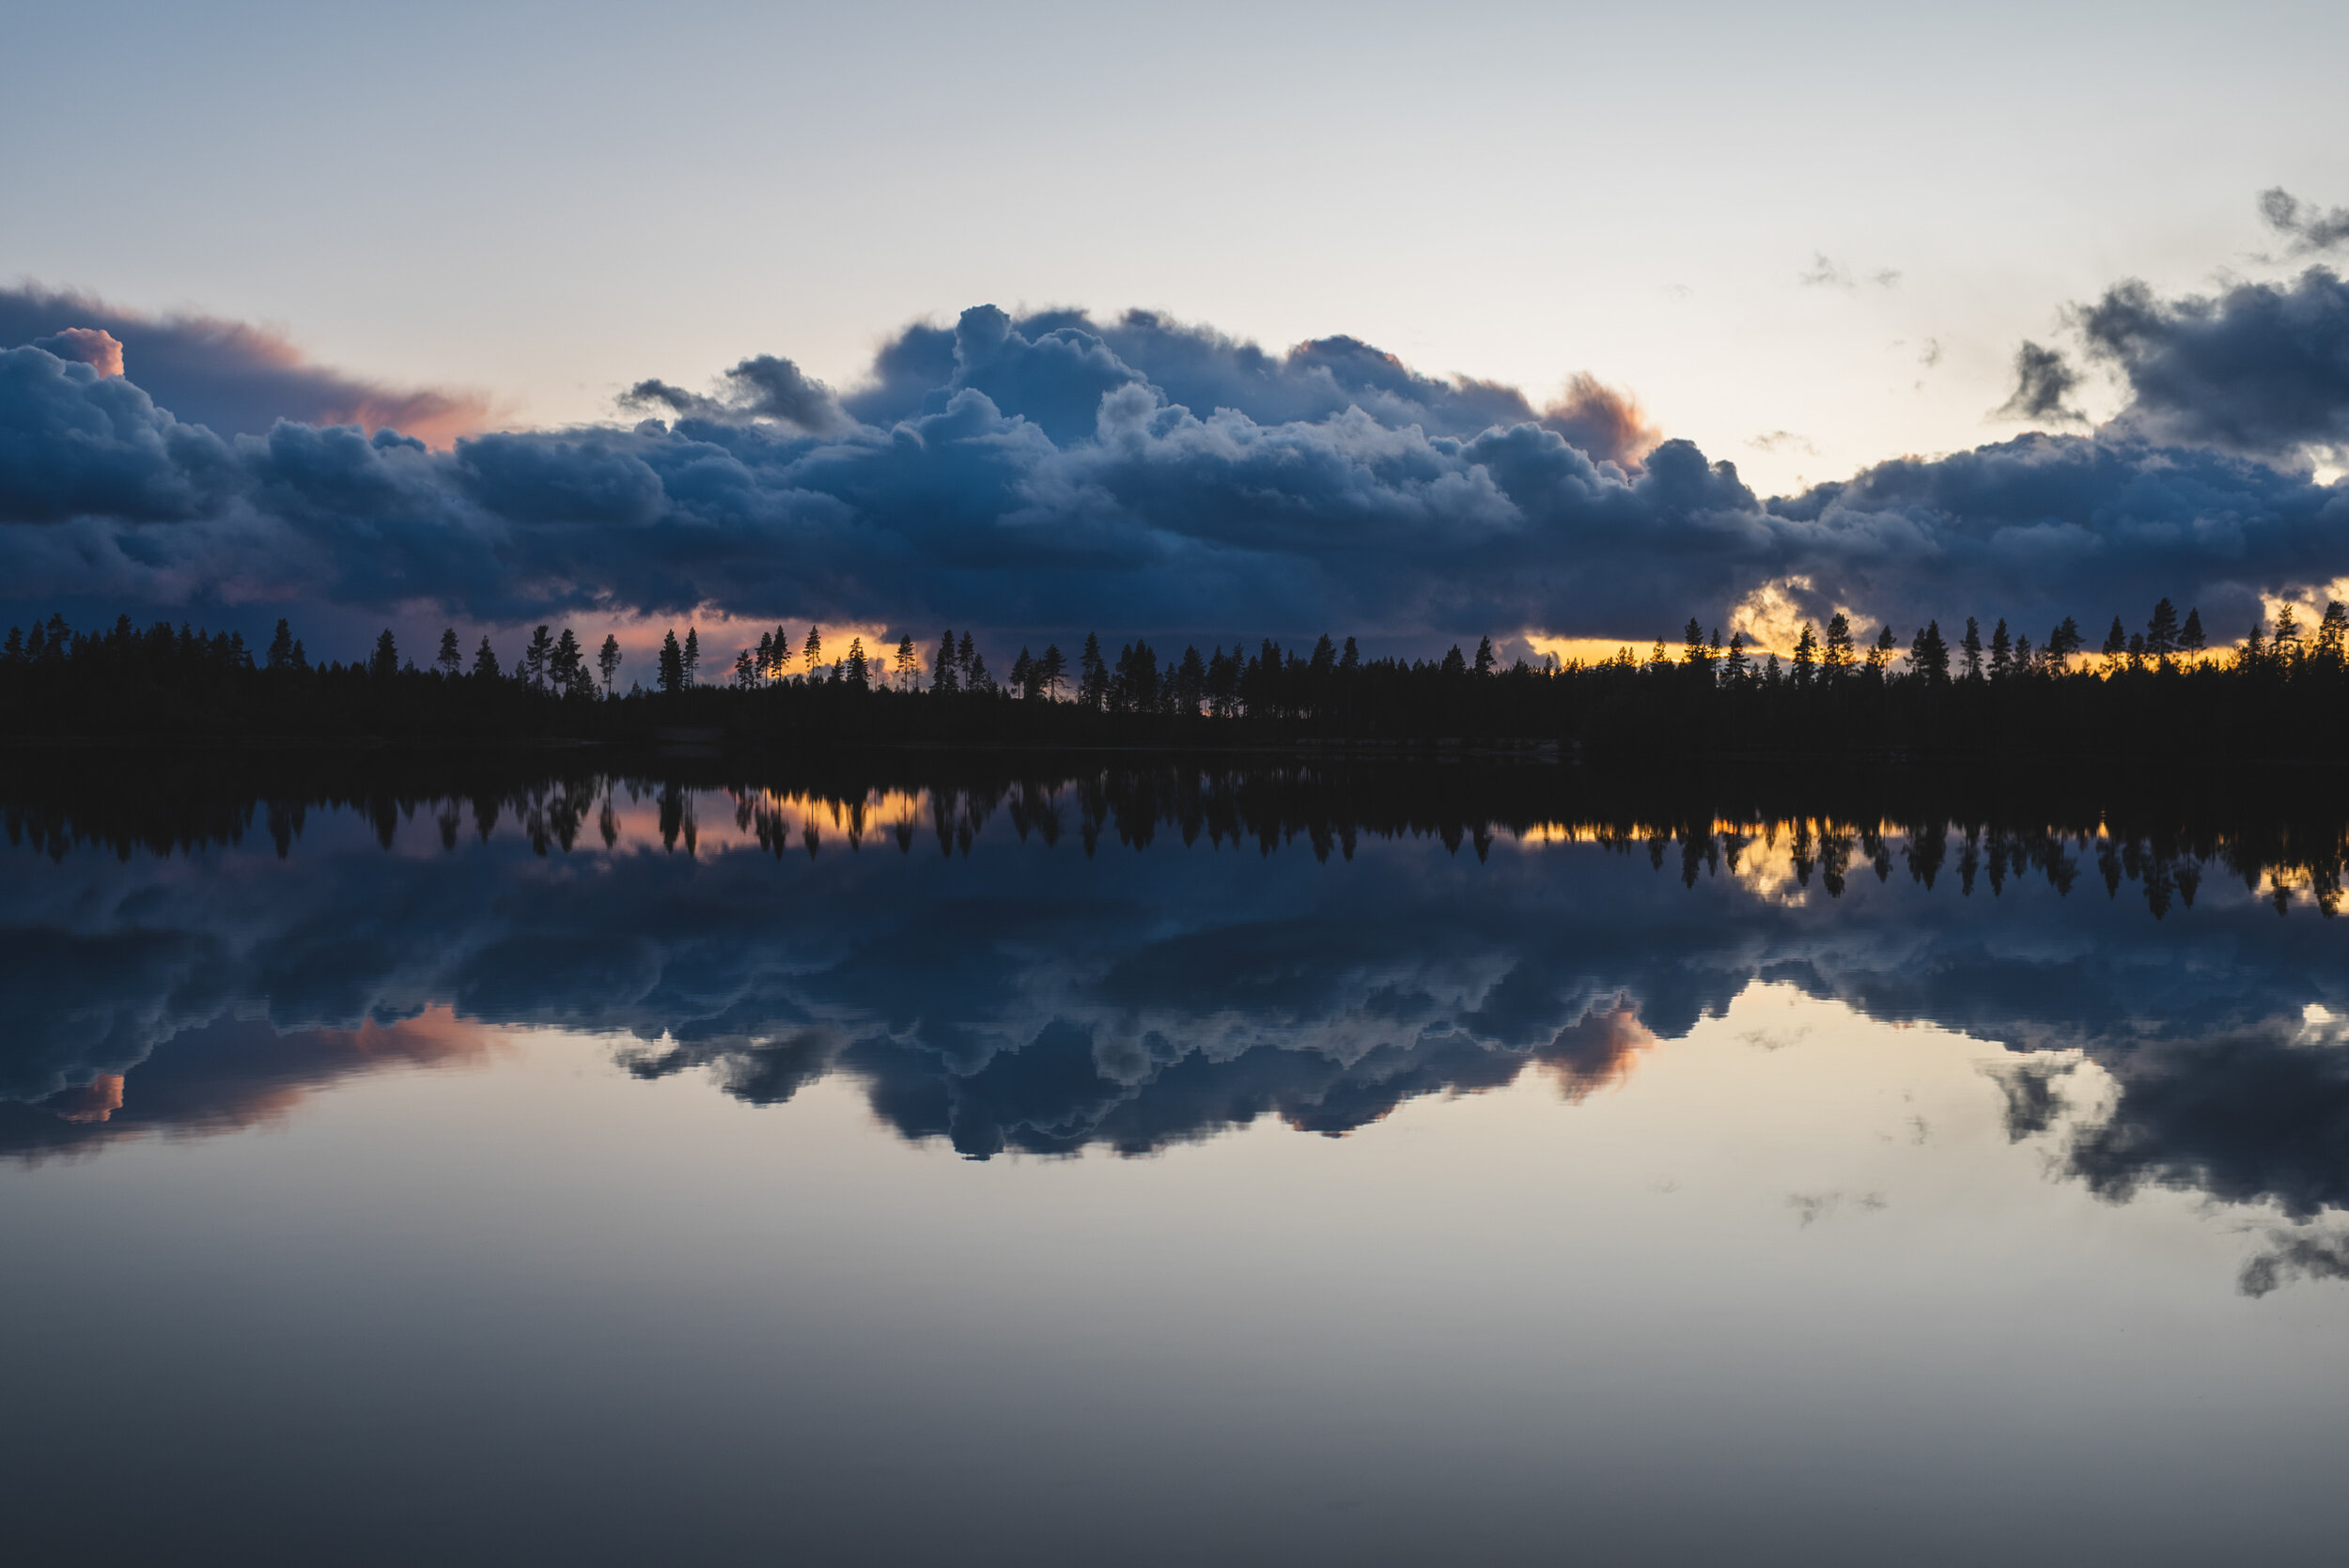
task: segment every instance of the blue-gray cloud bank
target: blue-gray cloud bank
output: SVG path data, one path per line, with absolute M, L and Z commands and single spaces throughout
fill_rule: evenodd
M 1935 460 L 1902 458 L 1797 497 L 1765 500 L 1687 441 L 1657 441 L 1630 399 L 1583 377 L 1548 409 L 1499 383 L 1423 376 L 1355 339 L 1327 338 L 1278 353 L 1156 316 L 966 310 L 953 328 L 915 325 L 880 349 L 863 385 L 837 394 L 776 356 L 747 358 L 706 394 L 646 380 L 623 397 L 640 423 L 463 437 L 444 451 L 386 428 L 291 418 L 215 428 L 149 396 L 136 341 L 119 334 L 123 375 L 51 312 L 25 316 L 43 339 L 0 351 L 0 567 L 14 598 L 155 607 L 250 602 L 435 611 L 488 623 L 623 613 L 830 620 L 1221 637 L 1359 630 L 1404 640 L 1530 631 L 1646 640 L 1695 614 L 1712 623 L 1773 582 L 1814 615 L 1843 604 L 1895 624 L 2002 614 L 2033 632 L 2065 615 L 2137 614 L 2162 596 L 2199 605 L 2219 633 L 2249 626 L 2262 597 L 2349 577 L 2349 487 L 2316 482 L 2310 458 L 2349 426 L 2340 280 L 2319 266 L 2290 287 L 2173 303 L 2119 291 L 2088 318 L 2093 346 L 2137 382 L 2130 410 L 2086 435 L 2033 434 Z M 220 401 L 183 360 L 174 364 L 183 401 Z

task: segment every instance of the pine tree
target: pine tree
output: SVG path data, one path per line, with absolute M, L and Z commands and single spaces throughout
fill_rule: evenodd
M 1207 673 L 1206 664 L 1195 645 L 1187 646 L 1174 676 L 1175 707 L 1178 714 L 1187 718 L 1197 717 L 1206 691 Z
M 1097 711 L 1103 706 L 1107 690 L 1107 670 L 1097 634 L 1088 631 L 1080 658 L 1080 675 L 1078 697 L 1080 704 L 1089 709 Z
M 435 661 L 443 676 L 452 678 L 459 673 L 463 662 L 457 635 L 451 628 L 445 629 L 441 639 Z M 273 641 L 270 654 L 274 668 L 276 645 Z M 280 621 L 280 629 L 283 635 L 285 623 Z M 289 659 L 290 649 L 289 644 L 287 651 Z
M 809 677 L 813 679 L 821 657 L 822 646 L 819 628 L 812 624 L 810 630 L 801 649 L 801 655 Z
M 700 655 L 697 628 L 690 626 L 681 652 L 682 686 L 689 688 L 695 684 Z
M 2054 675 L 2069 675 L 2068 659 L 2084 645 L 2084 639 L 2074 617 L 2068 616 L 2050 632 L 2046 651 Z
M 1474 658 L 1473 674 L 1479 677 L 1491 675 L 1497 661 L 1495 653 L 1488 636 L 1481 637 L 1479 645 Z M 1691 628 L 1696 624 L 1691 620 Z
M 974 690 L 983 689 L 975 676 L 981 666 L 971 633 L 967 630 L 961 635 L 957 653 L 957 661 L 966 685 Z M 986 684 L 991 687 L 991 680 Z
M 1724 668 L 1724 682 L 1733 685 L 1741 683 L 1750 673 L 1750 663 L 1744 650 L 1744 639 L 1741 631 L 1733 630 L 1728 646 Z
M 1913 638 L 1908 658 L 1912 670 L 1921 675 L 1929 686 L 1945 684 L 1949 677 L 1950 651 L 1937 627 L 1937 620 L 1929 620 L 1925 628 L 1920 629 Z
M 902 636 L 894 656 L 893 679 L 901 690 L 912 691 L 918 676 L 919 660 L 914 643 L 909 632 Z
M 1022 645 L 1010 670 L 1010 683 L 1012 691 L 1023 699 L 1033 699 L 1038 694 L 1034 671 L 1034 661 L 1027 648 Z
M 558 691 L 568 692 L 579 685 L 583 670 L 583 652 L 573 629 L 567 626 L 562 631 L 549 660 L 548 668 L 551 680 Z
M 1867 660 L 1867 674 L 1872 680 L 1880 684 L 1889 676 L 1890 661 L 1898 651 L 1898 641 L 1890 627 L 1887 624 L 1880 627 L 1879 632 L 1871 648 Z
M 754 680 L 763 680 L 769 676 L 774 664 L 774 645 L 772 634 L 763 632 L 753 655 L 753 673 Z
M 2127 653 L 2127 634 L 2119 616 L 2115 615 L 2101 651 L 2106 662 L 2107 675 L 2117 672 L 2122 666 Z
M 1976 681 L 1982 677 L 1983 645 L 1977 619 L 1969 615 L 1967 620 L 1965 635 L 1960 645 L 1964 654 L 1964 677 L 1969 681 Z
M 489 638 L 485 633 L 481 640 L 473 662 L 471 675 L 477 679 L 496 679 L 501 674 L 501 668 Z
M 2001 681 L 2013 672 L 2012 644 L 2005 621 L 2001 617 L 1997 623 L 1990 643 L 1989 677 L 1994 681 Z
M 1801 628 L 1793 655 L 1791 679 L 1796 688 L 1808 689 L 1812 683 L 1816 664 L 1818 643 L 1812 627 L 1806 621 Z
M 2344 660 L 2344 640 L 2349 638 L 2349 613 L 2339 601 L 2329 601 L 2320 621 L 2311 650 L 2311 658 L 2328 668 L 2336 670 L 2341 668 Z
M 2144 640 L 2145 652 L 2158 659 L 2168 659 L 2178 650 L 2180 634 L 2177 615 L 2171 601 L 2165 597 L 2155 606 L 2146 629 Z
M 1056 700 L 1059 689 L 1065 677 L 1066 667 L 1066 658 L 1056 644 L 1049 644 L 1039 660 L 1038 675 L 1047 700 Z
M 739 651 L 733 668 L 733 683 L 739 689 L 747 690 L 753 687 L 757 680 L 756 659 L 754 649 L 746 646 Z
M 540 624 L 536 629 L 530 642 L 526 646 L 522 660 L 522 678 L 533 687 L 543 687 L 553 647 L 549 627 Z
M 1840 610 L 1830 618 L 1824 642 L 1822 674 L 1830 682 L 1839 681 L 1851 672 L 1854 660 L 1854 644 L 1850 623 L 1845 614 Z
M 611 696 L 614 680 L 623 656 L 615 636 L 608 633 L 599 653 L 598 661 L 607 699 Z
M 2278 665 L 2288 666 L 2298 664 L 2300 651 L 2300 631 L 2295 608 L 2287 602 L 2278 613 L 2275 630 L 2270 640 L 2270 657 Z
M 950 628 L 942 632 L 940 647 L 933 660 L 931 680 L 933 692 L 952 693 L 957 690 L 958 684 L 955 637 Z

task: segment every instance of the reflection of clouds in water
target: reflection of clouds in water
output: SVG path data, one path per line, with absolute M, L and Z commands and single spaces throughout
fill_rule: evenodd
M 263 1021 L 230 1017 L 178 1033 L 140 1062 L 134 1074 L 107 1073 L 29 1104 L 0 1101 L 0 1148 L 27 1158 L 94 1149 L 123 1140 L 153 1135 L 197 1136 L 241 1129 L 284 1119 L 310 1095 L 344 1079 L 404 1068 L 478 1065 L 496 1049 L 495 1032 L 459 1019 L 444 1006 L 414 1017 L 387 1024 L 367 1022 L 351 1031 L 315 1029 L 283 1034 Z
M 1310 795 L 1282 828 L 1206 798 L 1133 806 L 1077 784 L 1062 789 L 832 792 L 563 789 L 460 811 L 366 806 L 362 832 L 334 837 L 318 812 L 301 854 L 213 849 L 195 862 L 75 853 L 67 843 L 0 884 L 0 976 L 18 1006 L 0 1047 L 1 1144 L 24 1152 L 101 1141 L 132 1128 L 234 1126 L 290 1105 L 307 1086 L 384 1063 L 463 1060 L 454 1040 L 427 1050 L 421 1024 L 550 1026 L 632 1038 L 626 1063 L 646 1078 L 703 1068 L 726 1094 L 770 1105 L 831 1073 L 853 1078 L 889 1126 L 981 1158 L 1001 1151 L 1154 1150 L 1273 1115 L 1300 1129 L 1343 1134 L 1418 1096 L 1480 1093 L 1538 1068 L 1573 1101 L 1625 1081 L 1641 1057 L 1762 983 L 1897 1024 L 1923 1020 L 2022 1052 L 1994 1068 L 2011 1138 L 2054 1135 L 2066 1169 L 2116 1200 L 2146 1185 L 2186 1188 L 2304 1218 L 2349 1205 L 2349 1080 L 2336 1020 L 2349 1010 L 2332 926 L 2277 918 L 2246 878 L 2201 880 L 2189 912 L 2175 867 L 2214 862 L 2209 843 L 2183 860 L 2083 834 L 1897 831 L 1882 820 L 1702 821 L 1703 831 L 1567 824 L 1536 854 L 1448 853 L 1512 839 L 1424 821 L 1399 842 L 1314 816 Z M 2168 863 L 2174 905 L 2118 893 Z M 1743 1037 L 1766 1048 L 1801 1037 L 1766 1024 Z M 172 1088 L 207 1061 L 206 1092 Z

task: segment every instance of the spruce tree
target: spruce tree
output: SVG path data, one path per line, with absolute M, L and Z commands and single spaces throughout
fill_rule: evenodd
M 599 653 L 598 661 L 607 698 L 611 696 L 614 680 L 623 656 L 615 636 L 608 633 Z
M 1960 645 L 1964 654 L 1964 676 L 1968 681 L 1980 680 L 1982 675 L 1983 645 L 1977 619 L 1969 614 L 1967 621 L 1965 636 Z
M 955 636 L 950 628 L 941 633 L 941 640 L 932 666 L 931 689 L 934 692 L 952 693 L 958 688 Z
M 2179 641 L 2182 649 L 2189 653 L 2200 653 L 2206 647 L 2206 637 L 2197 608 L 2190 608 L 2180 632 Z
M 1056 700 L 1059 688 L 1065 677 L 1066 667 L 1066 658 L 1056 644 L 1049 644 L 1039 660 L 1038 675 L 1045 697 L 1049 700 Z
M 2167 659 L 2178 650 L 2180 633 L 2177 615 L 2171 601 L 2165 597 L 2155 606 L 2146 629 L 2144 641 L 2145 651 L 2155 658 Z
M 658 657 L 657 686 L 661 692 L 674 693 L 683 691 L 685 683 L 683 653 L 673 628 L 667 630 Z
M 1080 657 L 1079 703 L 1089 709 L 1098 710 L 1103 706 L 1106 696 L 1108 675 L 1097 633 L 1088 632 Z
M 550 678 L 557 691 L 567 692 L 577 685 L 582 672 L 583 655 L 582 647 L 572 629 L 567 626 L 562 631 L 550 657 L 548 667 Z
M 869 689 L 869 671 L 867 658 L 862 646 L 861 637 L 853 637 L 841 675 L 847 684 L 861 691 Z
M 399 660 L 393 632 L 387 627 L 380 635 L 368 663 L 368 674 L 378 679 L 387 679 L 398 672 Z
M 1791 676 L 1794 686 L 1799 689 L 1808 689 L 1812 683 L 1816 664 L 1818 644 L 1816 637 L 1810 624 L 1806 622 L 1801 627 L 1793 655 Z
M 2012 644 L 2005 621 L 2002 617 L 1997 622 L 1990 643 L 1989 675 L 1993 681 L 2000 681 L 2013 672 Z
M 288 621 L 281 617 L 277 622 L 274 633 L 265 656 L 265 668 L 273 671 L 289 669 L 291 665 L 293 641 Z M 17 633 L 11 629 L 11 658 L 17 657 L 15 651 Z
M 477 679 L 496 679 L 501 674 L 500 665 L 489 638 L 485 633 L 481 640 L 473 662 L 471 673 Z
M 695 683 L 700 655 L 697 628 L 690 626 L 681 652 L 682 685 L 689 689 Z
M 1839 681 L 1851 671 L 1854 660 L 1854 643 L 1850 624 L 1846 615 L 1840 610 L 1830 618 L 1825 637 L 1821 674 L 1830 683 Z
M 522 678 L 533 687 L 543 687 L 553 647 L 549 627 L 540 624 L 526 647 L 522 659 Z

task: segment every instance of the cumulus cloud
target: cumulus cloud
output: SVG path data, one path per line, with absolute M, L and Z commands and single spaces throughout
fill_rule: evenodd
M 31 346 L 43 349 L 63 360 L 89 365 L 102 376 L 115 377 L 124 374 L 123 348 L 119 341 L 103 330 L 75 327 L 67 329 L 53 335 L 35 339 Z
M 2307 446 L 2338 448 L 2349 443 L 2349 282 L 2322 266 L 2310 268 L 2290 284 L 2240 283 L 2217 295 L 2163 300 L 2142 282 L 2123 282 L 2078 315 L 2092 354 L 2116 367 L 2124 377 L 2132 396 L 2120 423 L 2162 442 L 2213 444 L 2246 453 L 2288 455 Z
M 819 434 L 846 423 L 846 417 L 830 389 L 801 372 L 791 360 L 761 354 L 741 362 L 724 373 L 717 396 L 696 395 L 658 380 L 640 380 L 621 395 L 623 408 L 663 409 L 676 415 L 709 419 L 771 419 Z
M 2272 229 L 2290 241 L 2292 250 L 2301 253 L 2320 252 L 2349 244 L 2349 208 L 2322 209 L 2311 204 L 2305 204 L 2279 186 L 2260 193 L 2259 204 L 2263 218 Z
M 1497 382 L 1428 376 L 1352 337 L 1317 338 L 1281 354 L 1143 311 L 1102 321 L 1074 310 L 1015 315 L 979 305 L 948 328 L 916 324 L 881 347 L 866 382 L 836 396 L 779 357 L 744 359 L 707 396 L 647 380 L 629 396 L 667 421 L 459 438 L 450 452 L 357 424 L 273 423 L 263 436 L 215 427 L 149 395 L 138 339 L 125 336 L 126 378 L 30 346 L 0 352 L 0 573 L 26 607 L 54 597 L 174 606 L 196 596 L 365 607 L 435 604 L 456 618 L 507 624 L 556 614 L 681 614 L 975 627 L 1028 635 L 1286 636 L 1352 630 L 1422 642 L 1520 630 L 1643 640 L 1695 614 L 1711 624 L 1771 583 L 1814 618 L 1843 605 L 1900 624 L 1974 613 L 2032 626 L 2128 613 L 2167 596 L 2227 625 L 2250 623 L 2265 598 L 2349 575 L 2349 491 L 2236 445 L 2186 444 L 2141 396 L 2132 419 L 2084 436 L 2034 435 L 1932 461 L 1906 458 L 1768 503 L 1687 441 L 1657 441 L 1633 399 L 1585 376 L 1546 411 Z M 2056 360 L 2036 370 L 2034 397 L 2060 409 L 2072 372 Z M 2108 326 L 2149 368 L 2168 363 L 2146 329 Z M 2154 303 L 2138 319 L 2192 327 L 2192 305 Z
M 128 310 L 89 295 L 26 285 L 0 289 L 0 349 L 33 343 L 116 376 L 127 374 L 179 417 L 224 434 L 264 434 L 280 419 L 320 425 L 357 423 L 372 427 L 391 425 L 439 446 L 491 423 L 496 411 L 479 395 L 440 389 L 394 387 L 315 364 L 283 334 L 250 323 L 199 315 L 153 316 Z

